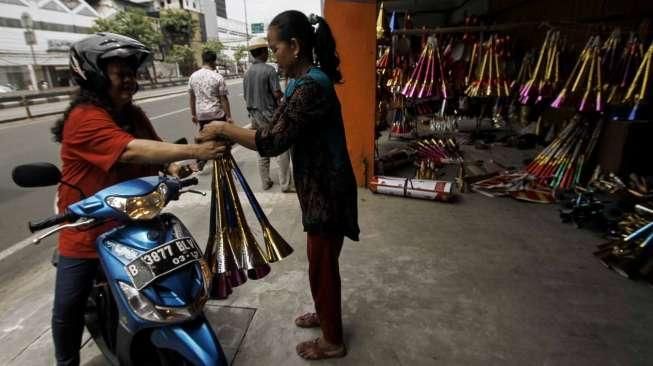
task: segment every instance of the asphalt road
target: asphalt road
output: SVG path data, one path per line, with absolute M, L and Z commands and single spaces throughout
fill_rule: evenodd
M 16 186 L 11 179 L 12 168 L 17 165 L 32 162 L 51 162 L 59 166 L 59 145 L 53 142 L 50 127 L 59 116 L 50 116 L 37 119 L 0 124 L 0 145 L 3 155 L 0 165 L 0 231 L 2 235 L 0 241 L 0 281 L 28 268 L 33 264 L 40 263 L 51 255 L 54 238 L 46 239 L 40 246 L 26 245 L 24 239 L 30 235 L 26 225 L 29 220 L 44 218 L 53 214 L 55 188 L 51 187 L 26 189 Z M 143 100 L 138 102 L 150 118 L 157 132 L 164 140 L 172 141 L 184 136 L 192 141 L 197 129 L 191 122 L 187 94 L 181 93 L 176 95 L 172 95 Z M 229 81 L 230 101 L 233 117 L 241 126 L 248 123 L 242 95 L 242 83 L 238 80 Z

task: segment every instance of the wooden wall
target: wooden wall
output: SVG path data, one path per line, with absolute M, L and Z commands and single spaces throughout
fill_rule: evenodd
M 373 175 L 374 155 L 375 80 L 376 76 L 375 67 L 376 40 L 375 36 L 376 16 L 376 3 L 372 1 L 356 1 L 326 0 L 324 8 L 325 18 L 332 28 L 340 58 L 344 83 L 336 87 L 342 108 L 349 153 L 359 186 L 364 186 L 368 178 Z

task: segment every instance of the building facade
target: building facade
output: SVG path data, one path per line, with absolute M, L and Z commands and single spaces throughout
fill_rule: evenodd
M 67 1 L 53 0 L 0 0 L 0 8 L 2 12 L 0 19 L 0 85 L 19 90 L 29 89 L 34 90 L 55 86 L 68 86 L 68 52 L 70 45 L 88 35 L 94 22 L 99 16 L 96 10 L 83 0 L 71 0 Z

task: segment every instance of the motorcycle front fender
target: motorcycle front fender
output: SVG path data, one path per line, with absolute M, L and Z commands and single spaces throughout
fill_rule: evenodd
M 204 316 L 201 316 L 190 322 L 156 328 L 152 332 L 150 338 L 153 344 L 158 347 L 173 350 L 195 365 L 227 366 L 228 364 L 223 351 L 211 327 Z

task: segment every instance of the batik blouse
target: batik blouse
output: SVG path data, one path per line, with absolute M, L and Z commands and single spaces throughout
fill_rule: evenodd
M 290 148 L 293 164 L 293 175 L 302 213 L 304 231 L 312 233 L 342 234 L 357 242 L 359 235 L 359 230 L 357 214 L 357 187 L 347 149 L 340 104 L 331 81 L 319 68 L 314 67 L 305 75 L 290 82 L 286 89 L 285 102 L 278 107 L 274 114 L 271 126 L 256 131 L 256 145 L 260 156 L 276 156 Z

